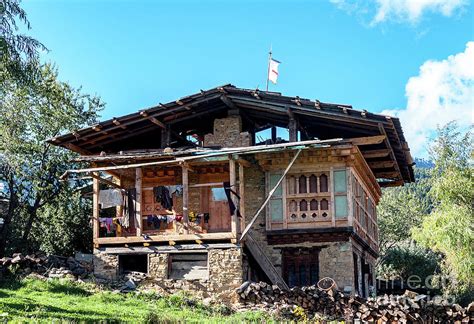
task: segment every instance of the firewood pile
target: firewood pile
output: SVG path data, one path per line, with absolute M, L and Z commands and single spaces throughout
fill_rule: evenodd
M 92 263 L 82 260 L 78 260 L 73 257 L 66 257 L 51 255 L 47 255 L 43 253 L 24 255 L 20 253 L 16 253 L 9 257 L 4 257 L 0 259 L 0 274 L 12 273 L 26 275 L 32 273 L 51 278 L 63 278 L 67 277 L 74 278 L 84 278 L 93 271 Z
M 391 323 L 469 323 L 474 322 L 474 302 L 465 308 L 455 304 L 451 304 L 439 297 L 429 301 L 428 296 L 409 292 L 402 296 L 386 295 L 365 299 L 355 296 L 348 295 L 334 289 L 322 289 L 317 286 L 299 287 L 292 288 L 288 291 L 283 291 L 275 285 L 270 285 L 263 282 L 255 283 L 245 282 L 237 291 L 245 308 L 254 309 L 262 309 L 292 320 L 302 320 L 302 312 L 306 318 L 323 318 L 329 320 L 345 320 L 349 322 L 356 320 L 364 322 Z

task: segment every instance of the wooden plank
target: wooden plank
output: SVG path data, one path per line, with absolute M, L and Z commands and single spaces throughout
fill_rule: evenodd
M 113 182 L 106 179 L 102 178 L 98 175 L 98 172 L 93 172 L 88 174 L 94 179 L 97 179 L 98 181 L 106 184 L 117 189 L 126 190 L 123 187 Z
M 352 226 L 353 222 L 354 215 L 353 198 L 352 177 L 352 167 L 348 167 L 346 168 L 347 184 L 347 189 L 348 209 L 348 220 L 349 226 Z
M 187 167 L 183 165 L 182 168 L 182 174 L 183 196 L 183 213 L 183 222 L 186 235 L 189 231 L 189 190 L 188 175 L 188 171 Z
M 288 128 L 289 132 L 289 142 L 296 142 L 297 140 L 297 135 L 298 131 L 297 127 L 297 123 L 294 117 L 292 115 L 289 120 Z
M 93 214 L 92 218 L 93 226 L 93 237 L 94 243 L 99 237 L 99 194 L 100 190 L 99 185 L 99 181 L 97 178 L 93 178 Z M 98 177 L 98 172 L 93 173 Z
M 384 126 L 380 122 L 379 126 L 380 132 L 385 136 L 385 140 L 384 141 L 386 145 L 390 152 L 390 156 L 391 158 L 395 163 L 394 167 L 395 169 L 398 173 L 400 178 L 403 179 L 403 177 L 401 173 L 399 165 L 393 150 L 391 146 L 390 141 L 388 140 L 386 132 Z
M 71 143 L 65 143 L 64 146 L 65 147 L 69 149 L 82 155 L 91 155 L 93 154 L 89 151 Z
M 190 241 L 201 240 L 204 242 L 213 240 L 217 241 L 224 240 L 229 240 L 235 238 L 235 237 L 232 233 L 228 232 L 222 233 L 213 233 L 191 234 L 181 234 L 159 235 L 151 235 L 146 239 L 141 236 L 117 237 L 110 237 L 98 238 L 97 241 L 98 244 L 118 244 L 141 243 L 163 243 L 171 241 L 177 242 L 182 241 Z
M 190 253 L 197 252 L 204 252 L 210 249 L 221 249 L 238 248 L 239 246 L 235 244 L 227 243 L 212 243 L 208 244 L 177 244 L 173 246 L 165 245 L 144 247 L 140 246 L 124 247 L 103 247 L 98 250 L 110 254 L 133 254 L 142 253 L 144 254 L 160 252 L 169 252 L 173 253 L 184 252 Z
M 135 213 L 135 214 L 136 235 L 141 236 L 143 228 L 142 209 L 141 211 L 142 199 L 142 169 L 140 168 L 136 168 L 135 184 L 136 192 Z
M 290 289 L 280 274 L 276 269 L 256 240 L 252 237 L 252 231 L 249 231 L 245 239 L 245 243 L 248 249 L 254 258 L 260 266 L 271 282 L 279 287 L 284 290 Z
M 370 145 L 379 144 L 383 142 L 386 138 L 386 134 L 383 135 L 371 136 L 364 137 L 354 138 L 349 139 L 350 142 L 354 145 L 362 146 L 363 145 Z
M 390 152 L 390 150 L 386 149 L 380 149 L 378 150 L 372 150 L 362 151 L 362 153 L 363 157 L 367 159 L 376 158 L 380 158 L 384 157 L 389 156 Z
M 231 157 L 229 160 L 229 181 L 231 190 L 235 191 L 237 190 L 236 183 L 236 165 L 235 161 Z M 231 232 L 237 236 L 238 229 L 237 216 L 237 215 L 235 211 L 231 217 Z M 232 201 L 236 207 L 239 205 L 238 199 L 235 195 L 231 193 L 231 197 Z

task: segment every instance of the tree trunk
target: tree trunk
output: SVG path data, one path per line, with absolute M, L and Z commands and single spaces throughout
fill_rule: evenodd
M 9 237 L 10 227 L 15 211 L 18 205 L 17 202 L 17 198 L 12 189 L 10 192 L 8 205 L 8 209 L 6 214 L 3 218 L 4 222 L 3 226 L 0 229 L 0 257 L 4 257 L 5 255 L 7 245 L 7 241 Z

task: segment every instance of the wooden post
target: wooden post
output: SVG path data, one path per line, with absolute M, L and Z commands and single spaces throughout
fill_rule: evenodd
M 99 190 L 100 192 L 99 185 L 99 173 L 94 171 L 94 175 L 98 177 L 93 178 L 93 213 L 92 217 L 93 227 L 93 239 L 95 245 L 96 241 L 99 237 Z
M 241 217 L 240 227 L 239 229 L 239 233 L 241 232 L 240 230 L 245 227 L 245 201 L 244 197 L 245 193 L 244 192 L 245 188 L 244 179 L 244 167 L 243 163 L 239 163 L 239 191 L 240 201 L 239 205 Z
M 230 189 L 234 191 L 236 191 L 236 170 L 235 159 L 234 161 L 232 157 L 229 157 L 229 169 L 230 185 Z M 231 214 L 231 230 L 233 234 L 237 237 L 238 226 L 237 221 L 237 214 L 235 210 L 232 216 Z M 235 197 L 235 195 L 231 193 L 231 197 L 232 201 L 237 208 L 238 205 L 237 197 Z
M 330 189 L 331 198 L 330 207 L 332 217 L 331 218 L 332 222 L 332 226 L 335 227 L 336 226 L 335 209 L 335 194 L 334 189 L 335 191 L 334 182 L 334 172 L 333 167 L 330 167 L 330 176 L 328 182 L 329 182 L 328 185 Z
M 137 236 L 141 236 L 143 227 L 142 226 L 142 217 L 141 206 L 142 184 L 142 169 L 140 168 L 136 168 L 135 186 L 136 190 L 135 215 L 136 234 Z
M 273 144 L 277 143 L 276 142 L 277 136 L 277 129 L 274 125 L 272 128 L 271 126 L 271 139 Z
M 165 148 L 169 146 L 170 145 L 171 137 L 171 130 L 169 125 L 166 125 L 166 128 L 162 128 L 161 131 L 161 148 Z
M 189 231 L 189 209 L 188 211 L 189 205 L 189 190 L 188 173 L 188 169 L 187 167 L 183 165 L 182 168 L 182 174 L 183 196 L 183 222 L 185 229 L 185 231 L 186 235 Z
M 353 202 L 354 196 L 353 198 L 352 178 L 352 167 L 347 167 L 346 170 L 347 192 L 348 208 L 348 224 L 349 226 L 353 226 L 354 220 L 353 222 L 354 214 L 354 209 Z
M 289 135 L 289 142 L 296 142 L 297 140 L 297 133 L 298 133 L 296 120 L 295 119 L 290 117 L 289 124 L 288 123 Z

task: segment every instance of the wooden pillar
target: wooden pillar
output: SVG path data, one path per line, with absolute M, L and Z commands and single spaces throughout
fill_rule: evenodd
M 272 143 L 276 143 L 277 135 L 277 129 L 274 125 L 272 128 L 271 126 L 271 135 Z
M 297 134 L 298 132 L 297 127 L 297 123 L 295 119 L 294 118 L 290 118 L 288 126 L 289 132 L 289 142 L 296 142 L 297 140 Z
M 171 130 L 169 125 L 166 125 L 166 128 L 161 129 L 161 148 L 165 148 L 170 146 L 171 138 Z
M 352 183 L 352 167 L 347 167 L 346 170 L 347 191 L 348 209 L 348 222 L 349 226 L 353 226 L 354 222 L 354 211 L 353 200 L 354 202 Z
M 136 236 L 141 236 L 143 227 L 142 224 L 141 200 L 142 190 L 142 169 L 140 168 L 136 168 L 135 184 L 136 192 L 135 213 Z
M 231 156 L 229 159 L 229 173 L 230 181 L 229 179 L 231 190 L 236 191 L 236 165 L 235 160 L 233 160 Z M 232 216 L 231 214 L 231 230 L 233 234 L 237 237 L 238 228 L 237 219 L 237 214 L 235 210 Z M 235 206 L 237 207 L 238 205 L 238 201 L 237 197 L 233 194 L 231 193 L 232 200 Z
M 98 181 L 99 173 L 97 172 L 92 173 L 98 177 L 93 178 L 93 213 L 92 217 L 93 227 L 93 236 L 94 246 L 96 241 L 99 237 L 99 190 L 100 192 L 99 185 L 99 179 Z
M 188 169 L 187 167 L 183 165 L 182 168 L 182 174 L 183 196 L 183 204 L 182 202 L 183 208 L 183 223 L 185 227 L 185 233 L 189 233 L 189 216 L 188 218 L 189 212 L 189 186 L 188 173 Z
M 330 206 L 331 214 L 332 226 L 334 227 L 336 226 L 335 209 L 335 196 L 334 189 L 335 191 L 334 184 L 334 172 L 333 167 L 330 167 L 330 176 L 328 180 L 328 186 L 330 190 L 331 198 Z
M 245 228 L 245 202 L 244 197 L 245 193 L 244 192 L 245 188 L 244 177 L 244 165 L 241 163 L 239 163 L 239 195 L 240 197 L 239 206 L 241 217 L 239 232 L 240 234 L 242 228 Z

